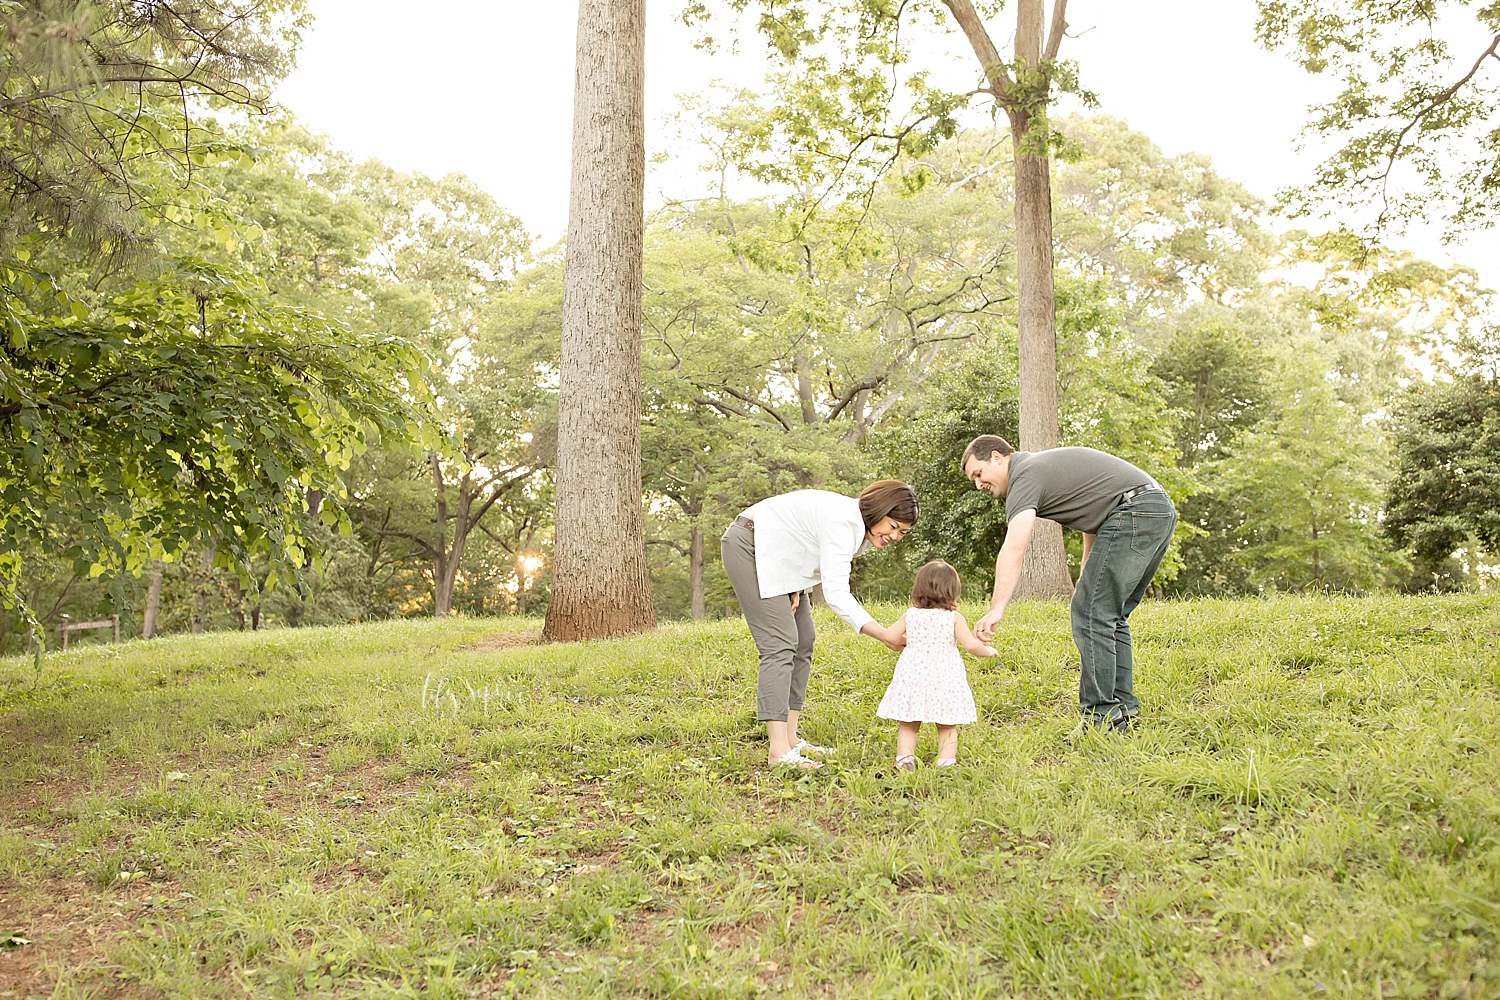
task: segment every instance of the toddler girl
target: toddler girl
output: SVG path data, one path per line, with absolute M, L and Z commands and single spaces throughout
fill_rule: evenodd
M 921 567 L 914 580 L 910 607 L 890 629 L 893 639 L 905 634 L 907 643 L 901 653 L 891 681 L 877 709 L 877 717 L 899 721 L 896 764 L 899 769 L 915 771 L 915 750 L 920 723 L 931 722 L 937 724 L 939 749 L 936 767 L 956 765 L 957 726 L 977 721 L 975 704 L 955 642 L 975 657 L 997 657 L 999 652 L 975 639 L 962 615 L 956 611 L 961 593 L 961 581 L 954 567 L 938 559 Z

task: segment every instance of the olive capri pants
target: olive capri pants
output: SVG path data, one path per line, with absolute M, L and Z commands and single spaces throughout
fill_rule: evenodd
M 757 689 L 757 721 L 787 721 L 789 711 L 801 711 L 805 698 L 816 634 L 809 601 L 804 594 L 793 613 L 788 594 L 761 599 L 755 560 L 755 536 L 753 530 L 737 523 L 731 525 L 721 538 L 722 563 L 736 595 L 759 654 Z

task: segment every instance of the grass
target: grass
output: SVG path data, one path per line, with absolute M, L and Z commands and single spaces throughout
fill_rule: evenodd
M 1064 606 L 1022 604 L 1008 614 L 997 660 L 968 661 L 981 721 L 962 730 L 959 769 L 893 772 L 894 725 L 872 717 L 894 657 L 824 614 L 804 734 L 838 747 L 838 764 L 806 776 L 767 773 L 753 708 L 753 647 L 741 622 L 677 625 L 621 641 L 550 646 L 505 643 L 497 632 L 538 628 L 534 620 L 449 620 L 177 638 L 51 655 L 39 677 L 25 660 L 0 661 L 0 995 L 108 997 L 1179 997 L 1500 997 L 1500 612 L 1491 598 L 1455 597 L 1148 603 L 1134 617 L 1144 724 L 1131 736 L 1069 742 L 1076 677 Z

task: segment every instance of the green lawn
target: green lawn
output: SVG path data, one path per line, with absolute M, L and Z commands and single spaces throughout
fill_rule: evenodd
M 753 706 L 754 649 L 741 622 L 673 626 L 620 642 L 546 646 L 494 641 L 500 632 L 538 629 L 536 620 L 459 620 L 173 638 L 50 655 L 40 676 L 26 660 L 0 663 L 0 997 L 1059 997 L 1500 997 L 1500 610 L 1490 597 L 1289 599 L 1147 604 L 1134 617 L 1143 723 L 1133 735 L 1068 742 L 1076 680 L 1065 606 L 1020 604 L 1007 616 L 998 659 L 968 664 L 982 719 L 962 731 L 959 769 L 893 773 L 894 725 L 872 717 L 895 657 L 825 614 L 803 734 L 838 747 L 837 764 L 810 775 L 768 773 Z

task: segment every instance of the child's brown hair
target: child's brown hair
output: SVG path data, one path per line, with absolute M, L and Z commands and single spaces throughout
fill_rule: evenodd
M 941 560 L 932 560 L 919 569 L 914 580 L 911 598 L 911 606 L 922 609 L 933 609 L 956 610 L 961 596 L 962 584 L 958 573 L 951 565 Z

